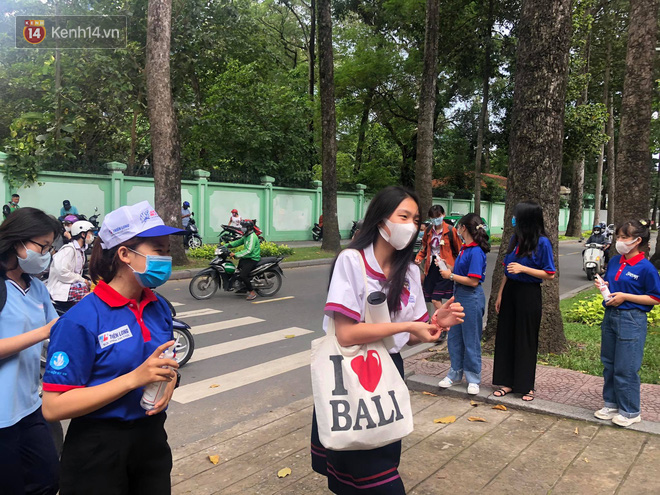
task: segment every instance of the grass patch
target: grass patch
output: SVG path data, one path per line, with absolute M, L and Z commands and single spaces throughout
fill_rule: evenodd
M 187 270 L 192 269 L 204 268 L 209 266 L 209 262 L 207 260 L 197 259 L 193 259 L 189 258 L 187 264 L 183 265 L 173 265 L 173 271 Z

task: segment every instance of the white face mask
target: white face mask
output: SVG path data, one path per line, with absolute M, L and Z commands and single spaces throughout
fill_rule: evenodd
M 408 246 L 413 239 L 417 230 L 417 226 L 413 223 L 394 223 L 385 218 L 384 223 L 389 228 L 390 232 L 389 236 L 382 226 L 378 226 L 381 236 L 397 250 L 401 250 Z
M 623 241 L 616 241 L 616 249 L 619 254 L 624 255 L 628 254 L 630 251 L 634 249 L 637 238 L 627 243 Z

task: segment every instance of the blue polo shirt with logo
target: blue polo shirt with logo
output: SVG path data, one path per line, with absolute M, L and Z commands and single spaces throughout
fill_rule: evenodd
M 485 277 L 487 261 L 486 254 L 478 245 L 475 241 L 471 243 L 462 246 L 454 266 L 454 275 L 465 276 L 479 279 L 479 283 L 485 282 Z
M 551 242 L 546 236 L 540 236 L 536 250 L 529 256 L 520 256 L 518 244 L 513 251 L 505 256 L 503 264 L 506 266 L 510 263 L 516 262 L 524 266 L 539 270 L 542 270 L 549 274 L 556 273 Z M 523 273 L 513 274 L 505 270 L 505 274 L 508 279 L 526 283 L 542 283 L 542 279 Z
M 59 319 L 52 329 L 43 387 L 44 391 L 65 392 L 74 388 L 91 387 L 105 383 L 132 371 L 142 364 L 159 346 L 173 338 L 172 316 L 166 302 L 145 288 L 140 303 L 126 298 L 102 281 L 90 295 L 86 297 Z M 106 406 L 87 415 L 92 418 L 111 418 L 129 421 L 144 418 L 146 412 L 140 405 L 143 387 L 130 392 Z
M 626 260 L 624 256 L 620 255 L 613 257 L 608 266 L 604 279 L 605 281 L 609 282 L 609 289 L 611 293 L 619 292 L 637 295 L 647 295 L 657 301 L 660 301 L 660 276 L 656 268 L 649 260 L 645 258 L 644 253 L 639 253 L 638 255 Z M 641 305 L 626 301 L 616 308 L 625 310 L 634 309 L 638 309 L 647 312 L 651 311 L 653 305 Z M 606 308 L 615 307 L 605 305 L 605 300 L 602 305 Z

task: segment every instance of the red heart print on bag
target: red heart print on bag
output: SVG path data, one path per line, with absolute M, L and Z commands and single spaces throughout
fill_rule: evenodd
M 353 370 L 357 375 L 360 383 L 364 389 L 370 392 L 374 392 L 380 380 L 382 373 L 382 368 L 381 359 L 377 351 L 369 350 L 366 357 L 360 356 L 355 357 L 351 362 L 351 366 Z

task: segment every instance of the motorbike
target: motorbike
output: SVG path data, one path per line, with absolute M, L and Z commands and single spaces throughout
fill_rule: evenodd
M 312 229 L 312 237 L 314 241 L 318 241 L 322 240 L 323 234 L 323 228 L 317 223 L 315 223 L 313 228 Z
M 191 249 L 202 247 L 203 241 L 199 234 L 194 217 L 194 212 L 190 218 L 188 224 L 185 229 L 184 242 L 184 246 Z
M 585 250 L 583 254 L 583 269 L 586 273 L 587 279 L 590 281 L 594 280 L 596 274 L 601 275 L 603 272 L 603 268 L 604 254 L 603 245 L 594 243 L 585 244 Z
M 223 229 L 219 235 L 220 243 L 227 243 L 235 241 L 244 236 L 245 232 L 239 227 L 228 225 L 222 225 L 222 229 Z M 253 218 L 254 227 L 254 231 L 257 235 L 260 242 L 264 242 L 266 238 L 264 238 L 261 230 L 257 225 L 257 220 Z
M 349 239 L 353 239 L 358 229 L 358 221 L 353 221 Z
M 98 207 L 94 207 L 94 214 L 88 218 L 83 214 L 81 214 L 77 215 L 79 220 L 83 220 L 88 221 L 94 226 L 94 235 L 98 235 L 98 233 L 100 229 L 100 225 L 98 219 L 100 215 L 98 209 Z
M 236 266 L 228 260 L 230 252 L 227 246 L 219 245 L 215 251 L 215 258 L 210 262 L 210 266 L 197 274 L 191 281 L 189 285 L 189 290 L 194 299 L 203 300 L 212 297 L 218 289 L 224 286 L 226 292 L 230 290 L 230 280 L 236 272 Z M 273 296 L 281 289 L 283 273 L 280 264 L 285 257 L 263 257 L 250 274 L 252 286 L 259 295 L 263 297 Z M 233 284 L 233 289 L 238 292 L 246 289 L 241 279 L 237 279 Z

